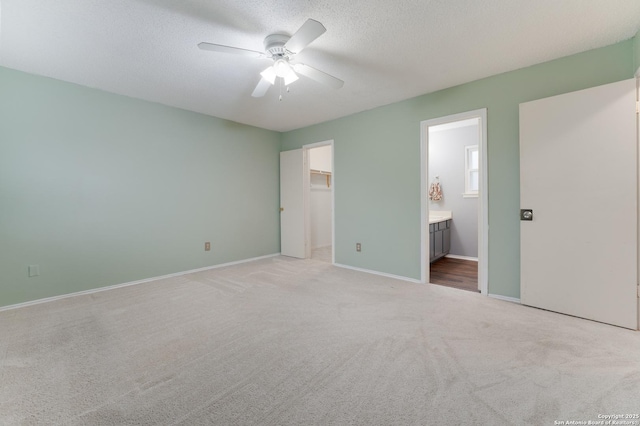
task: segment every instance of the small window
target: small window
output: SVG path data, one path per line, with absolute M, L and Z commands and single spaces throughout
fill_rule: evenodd
M 462 197 L 478 197 L 479 189 L 479 156 L 478 145 L 474 145 L 470 146 L 465 146 L 465 192 Z

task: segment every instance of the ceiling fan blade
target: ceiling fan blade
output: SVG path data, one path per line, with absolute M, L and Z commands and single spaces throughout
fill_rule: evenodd
M 335 89 L 338 89 L 344 86 L 344 81 L 326 73 L 314 68 L 304 64 L 299 63 L 294 65 L 294 70 L 300 74 L 305 76 L 316 81 L 324 84 Z
M 288 41 L 283 47 L 292 53 L 297 54 L 309 44 L 325 32 L 326 28 L 319 22 L 312 19 L 308 19 Z
M 269 88 L 270 88 L 271 84 L 267 79 L 261 78 L 254 90 L 251 96 L 254 97 L 260 97 L 264 96 Z
M 197 45 L 201 50 L 205 50 L 217 52 L 226 53 L 258 58 L 266 55 L 261 52 L 255 51 L 239 48 L 222 45 L 215 44 L 204 42 L 202 42 Z

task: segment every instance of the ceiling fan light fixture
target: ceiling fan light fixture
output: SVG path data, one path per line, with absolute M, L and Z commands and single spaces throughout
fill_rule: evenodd
M 284 78 L 284 82 L 287 86 L 292 83 L 298 80 L 299 78 L 292 69 L 290 71 Z
M 271 66 L 266 69 L 260 73 L 262 77 L 266 80 L 272 85 L 274 85 L 276 77 L 277 77 L 276 72 L 273 66 Z
M 290 65 L 286 60 L 282 59 L 277 59 L 279 60 L 276 60 L 273 66 L 276 76 L 283 78 L 285 78 L 292 70 L 291 66 Z
M 286 86 L 298 80 L 298 77 L 294 71 L 290 63 L 285 59 L 279 59 L 274 63 L 273 67 L 277 76 L 283 78 Z
M 295 82 L 299 78 L 294 71 L 292 66 L 284 59 L 277 59 L 274 64 L 260 73 L 262 77 L 266 80 L 273 86 L 277 77 L 283 78 L 285 86 Z

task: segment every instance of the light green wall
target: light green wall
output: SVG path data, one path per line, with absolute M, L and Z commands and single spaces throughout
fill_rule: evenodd
M 336 262 L 418 279 L 420 274 L 420 121 L 484 107 L 488 108 L 490 293 L 519 298 L 519 250 L 518 103 L 629 78 L 640 64 L 640 39 L 633 40 L 440 91 L 318 125 L 282 134 L 32 75 L 0 67 L 0 287 L 0 306 L 38 299 L 279 252 L 278 181 L 278 152 L 329 139 L 335 140 L 336 224 Z M 39 264 L 41 276 L 27 278 L 27 265 Z M 203 252 L 203 241 L 212 241 L 212 252 Z M 355 242 L 362 242 L 362 253 L 355 253 Z
M 121 283 L 279 252 L 279 168 L 280 134 L 198 114 L 7 69 L 0 67 L 0 272 L 0 306 Z M 40 265 L 40 277 L 27 278 L 27 267 L 30 263 Z M 204 252 L 204 241 L 212 241 L 212 252 Z
M 633 40 L 634 70 L 636 70 L 635 73 L 636 76 L 640 76 L 640 30 L 635 36 Z
M 519 160 L 518 107 L 519 103 L 633 77 L 633 40 L 629 41 L 473 82 L 328 122 L 285 133 L 282 140 L 282 150 L 295 149 L 307 144 L 331 139 L 335 140 L 335 254 L 337 263 L 418 279 L 420 274 L 420 121 L 482 108 L 488 108 L 489 244 L 489 293 L 519 298 Z M 362 253 L 355 252 L 355 242 L 362 242 Z

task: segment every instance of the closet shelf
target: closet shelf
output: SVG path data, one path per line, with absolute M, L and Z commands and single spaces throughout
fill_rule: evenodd
M 311 169 L 310 172 L 311 174 L 322 175 L 326 176 L 327 187 L 330 187 L 331 177 L 331 172 L 327 171 L 326 171 Z

